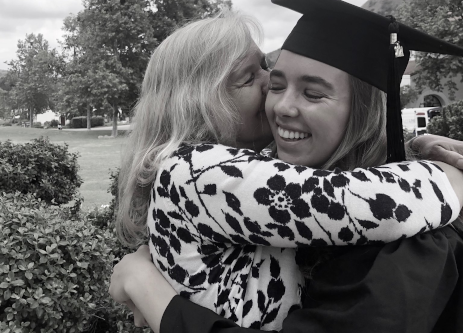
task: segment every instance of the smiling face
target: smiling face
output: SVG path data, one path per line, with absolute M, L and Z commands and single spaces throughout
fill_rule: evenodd
M 265 111 L 265 98 L 267 93 L 268 79 L 269 73 L 265 61 L 265 57 L 255 43 L 251 48 L 248 54 L 235 70 L 231 74 L 228 80 L 229 88 L 232 99 L 239 112 L 241 119 L 238 127 L 237 144 L 239 148 L 248 148 L 260 150 L 266 147 L 272 140 L 272 135 Z
M 283 49 L 275 66 L 270 75 L 269 90 L 266 103 L 266 112 L 277 146 L 278 158 L 289 163 L 314 167 L 321 167 L 334 152 L 339 145 L 344 135 L 349 117 L 350 111 L 350 90 L 348 74 L 340 70 L 320 62 L 296 54 Z

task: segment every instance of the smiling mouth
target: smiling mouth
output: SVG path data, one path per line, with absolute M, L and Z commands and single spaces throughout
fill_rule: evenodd
M 278 133 L 280 137 L 284 139 L 291 140 L 295 141 L 304 139 L 311 136 L 311 134 L 302 132 L 298 132 L 289 130 L 282 129 L 282 128 L 278 126 Z

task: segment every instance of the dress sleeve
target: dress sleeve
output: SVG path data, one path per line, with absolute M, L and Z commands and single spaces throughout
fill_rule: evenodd
M 193 236 L 216 243 L 251 244 L 279 247 L 343 245 L 359 245 L 378 242 L 388 242 L 444 226 L 457 218 L 460 209 L 458 200 L 444 172 L 431 162 L 421 161 L 395 163 L 368 169 L 356 169 L 352 172 L 319 170 L 288 164 L 276 159 L 261 156 L 250 150 L 230 148 L 219 144 L 182 145 L 172 157 L 163 162 L 153 189 L 158 214 L 156 218 L 173 218 L 182 222 Z

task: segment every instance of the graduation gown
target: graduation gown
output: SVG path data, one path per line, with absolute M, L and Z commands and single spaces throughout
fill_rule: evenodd
M 382 245 L 373 245 L 343 249 L 330 260 L 322 265 L 308 285 L 307 293 L 302 308 L 291 312 L 283 323 L 283 328 L 280 332 L 289 333 L 304 332 L 311 333 L 318 332 L 386 333 L 397 332 L 412 333 L 441 333 L 463 332 L 463 240 L 454 227 L 450 226 L 441 229 Z M 176 296 L 167 307 L 161 322 L 161 333 L 255 333 L 264 331 L 238 327 L 234 322 L 224 319 L 213 312 Z

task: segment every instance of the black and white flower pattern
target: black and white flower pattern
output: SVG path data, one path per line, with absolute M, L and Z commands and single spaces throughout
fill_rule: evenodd
M 188 145 L 184 144 L 168 159 L 162 163 L 153 186 L 147 224 L 150 231 L 150 249 L 154 263 L 182 296 L 210 309 L 242 326 L 266 330 L 278 330 L 289 312 L 299 307 L 304 280 L 295 261 L 296 248 L 302 246 L 352 245 L 392 241 L 442 226 L 455 219 L 459 211 L 458 200 L 442 170 L 430 162 L 405 162 L 367 169 L 357 169 L 352 172 L 317 170 L 285 163 L 247 150 L 209 144 Z

